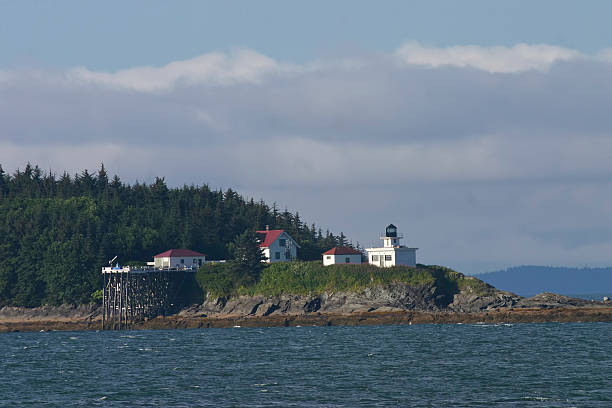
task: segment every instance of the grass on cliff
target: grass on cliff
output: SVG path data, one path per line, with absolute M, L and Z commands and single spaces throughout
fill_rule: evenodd
M 464 288 L 473 288 L 473 292 L 480 291 L 476 280 L 473 282 L 462 274 L 444 267 L 419 265 L 415 268 L 402 266 L 382 268 L 367 264 L 355 265 L 337 265 L 323 266 L 319 260 L 311 262 L 278 262 L 265 267 L 258 278 L 250 277 L 247 271 L 243 271 L 232 263 L 203 266 L 196 275 L 197 280 L 202 289 L 214 297 L 231 297 L 239 295 L 251 295 L 276 296 L 284 294 L 320 294 L 324 292 L 354 292 L 368 287 L 400 282 L 415 286 L 434 282 L 441 293 L 451 296 Z
M 259 281 L 253 286 L 244 290 L 242 294 L 273 296 L 287 293 L 294 294 L 319 294 L 324 292 L 357 291 L 367 287 L 396 282 L 403 282 L 413 285 L 423 284 L 435 281 L 428 271 L 423 269 L 402 267 L 382 268 L 366 264 L 356 265 L 335 265 L 325 266 L 318 262 L 289 262 L 272 264 L 264 270 Z

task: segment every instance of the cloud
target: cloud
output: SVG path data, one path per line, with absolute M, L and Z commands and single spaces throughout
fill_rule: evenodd
M 364 244 L 375 243 L 377 231 L 392 221 L 404 231 L 411 245 L 418 245 L 422 262 L 447 264 L 467 271 L 502 268 L 519 263 L 571 264 L 612 264 L 611 252 L 599 252 L 612 246 L 612 218 L 607 208 L 612 177 L 612 115 L 612 67 L 609 49 L 590 56 L 556 46 L 522 44 L 512 47 L 462 46 L 436 49 L 408 42 L 392 54 L 312 61 L 301 65 L 282 62 L 245 48 L 227 53 L 211 53 L 159 67 L 135 67 L 112 73 L 79 68 L 61 71 L 0 71 L 0 164 L 10 172 L 30 161 L 58 172 L 94 169 L 102 162 L 125 180 L 152 181 L 155 176 L 165 176 L 171 185 L 208 183 L 214 187 L 232 187 L 301 212 L 304 218 L 348 235 Z
M 274 73 L 278 74 L 295 72 L 301 70 L 297 66 L 289 64 L 281 64 L 268 57 L 248 49 L 237 49 L 229 54 L 215 52 L 206 54 L 187 60 L 173 62 L 161 67 L 141 67 L 126 69 L 111 73 L 91 71 L 84 67 L 79 67 L 68 71 L 68 77 L 75 82 L 89 83 L 118 88 L 122 88 L 145 92 L 167 90 L 179 85 L 186 86 L 201 84 L 218 85 L 230 85 L 238 83 L 257 83 L 262 81 L 265 76 Z
M 425 47 L 415 42 L 410 42 L 401 46 L 396 52 L 396 56 L 404 63 L 411 65 L 421 65 L 435 68 L 443 66 L 470 67 L 493 73 L 514 73 L 535 70 L 543 71 L 549 69 L 554 63 L 580 58 L 581 54 L 577 51 L 561 47 L 542 44 L 533 45 L 525 44 L 518 44 L 512 47 L 496 46 L 491 47 L 469 46 L 453 46 L 445 48 L 439 48 Z

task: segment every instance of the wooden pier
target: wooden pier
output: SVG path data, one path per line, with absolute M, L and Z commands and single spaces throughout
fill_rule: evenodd
M 196 268 L 169 268 L 131 267 L 102 267 L 103 281 L 103 301 L 102 330 L 116 330 L 129 329 L 133 323 L 157 316 L 173 313 L 181 306 L 178 296 L 182 286 L 188 276 L 196 272 Z

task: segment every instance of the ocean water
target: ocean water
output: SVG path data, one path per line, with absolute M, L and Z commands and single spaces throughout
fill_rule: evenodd
M 266 406 L 351 407 L 365 406 L 464 407 L 612 407 L 612 323 L 547 323 L 537 324 L 406 325 L 402 326 L 243 328 L 155 331 L 0 333 L 0 407 L 7 407 L 97 407 L 151 406 L 170 407 Z

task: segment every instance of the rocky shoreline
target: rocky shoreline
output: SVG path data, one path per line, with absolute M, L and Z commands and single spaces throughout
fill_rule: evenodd
M 548 293 L 526 298 L 490 287 L 478 293 L 467 290 L 456 293 L 452 299 L 446 299 L 437 293 L 437 288 L 431 285 L 413 286 L 397 283 L 383 287 L 376 287 L 353 293 L 325 293 L 318 295 L 285 295 L 273 297 L 253 296 L 244 296 L 232 299 L 215 298 L 206 300 L 203 304 L 188 307 L 171 316 L 160 316 L 130 324 L 131 329 L 172 329 L 246 327 L 316 326 L 411 324 L 444 324 L 564 322 L 612 322 L 612 301 L 592 301 Z M 45 306 L 37 308 L 5 307 L 0 310 L 0 332 L 68 330 L 101 330 L 101 308 L 95 304 L 77 306 Z
M 334 313 L 318 313 L 298 315 L 249 316 L 183 317 L 177 315 L 163 317 L 161 316 L 132 324 L 129 328 L 133 330 L 219 328 L 240 327 L 285 327 L 308 326 L 339 326 L 409 324 L 485 324 L 563 322 L 612 322 L 612 307 L 593 308 L 515 309 L 497 309 L 493 311 L 476 313 L 447 312 L 397 311 L 360 312 L 344 314 Z M 0 320 L 0 332 L 65 331 L 101 330 L 101 319 L 99 318 L 67 319 Z

